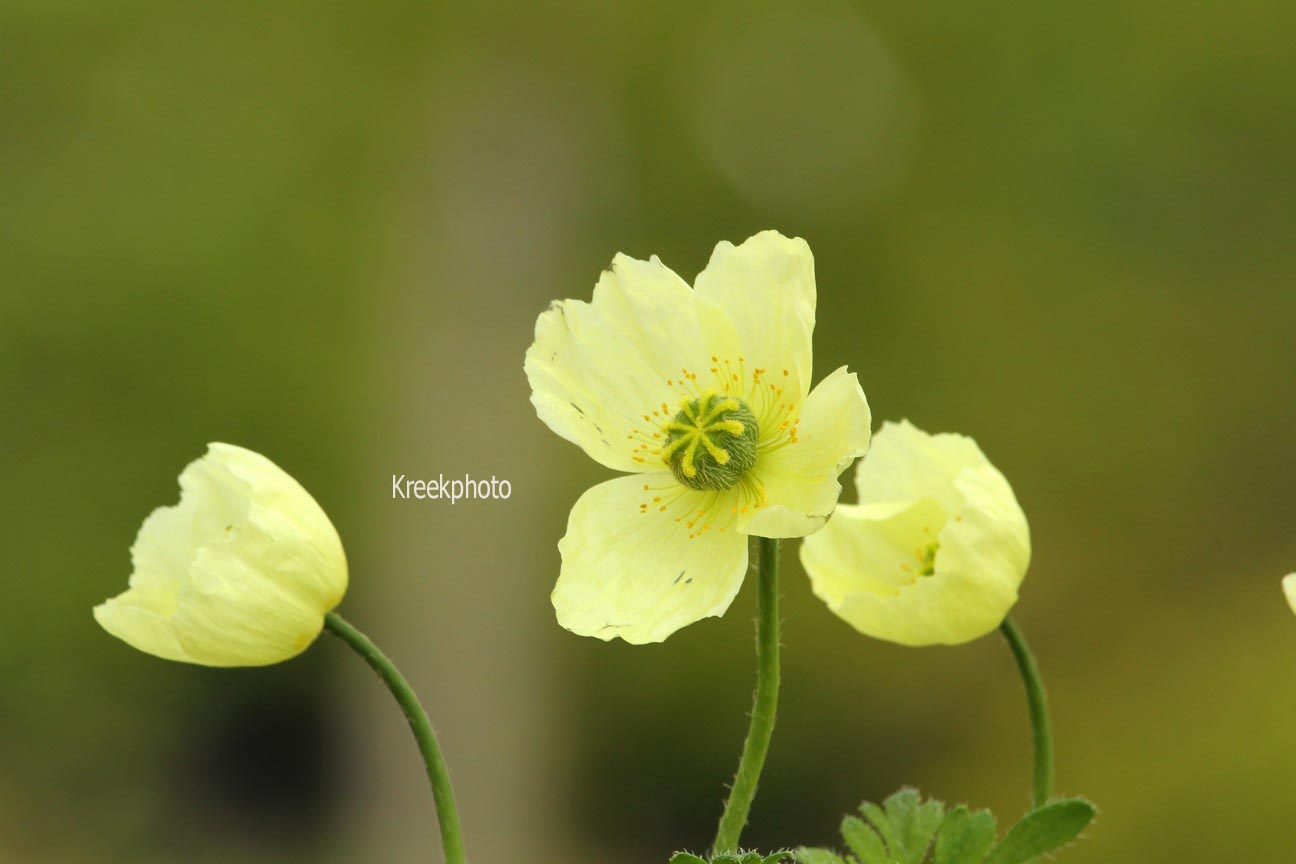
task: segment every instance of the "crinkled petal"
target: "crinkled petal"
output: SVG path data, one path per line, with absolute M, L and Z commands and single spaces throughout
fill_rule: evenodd
M 948 516 L 935 499 L 839 506 L 823 530 L 804 540 L 799 553 L 814 592 L 830 609 L 865 634 L 908 644 L 929 628 L 939 612 L 916 602 L 917 596 L 910 596 L 923 582 L 930 583 L 934 577 L 921 576 L 924 546 L 930 544 Z
M 808 393 L 812 376 L 812 338 L 815 320 L 816 294 L 813 257 L 807 243 L 799 238 L 788 239 L 775 231 L 766 231 L 753 236 L 737 247 L 728 242 L 718 243 L 704 271 L 694 280 L 698 297 L 716 305 L 733 324 L 738 347 L 748 369 L 763 368 L 777 376 L 787 369 L 789 390 L 799 401 Z M 727 341 L 715 341 L 711 349 L 717 356 L 729 356 L 734 350 Z
M 291 602 L 327 612 L 338 605 L 348 586 L 348 567 L 340 537 L 324 510 L 298 481 L 262 454 L 237 446 L 217 442 L 210 444 L 207 456 L 190 466 L 185 473 L 209 478 L 209 488 L 189 496 L 191 503 L 186 506 L 182 495 L 182 511 L 192 513 L 192 519 L 207 526 L 190 538 L 197 543 L 191 555 L 187 582 L 201 585 L 203 578 L 237 582 L 244 580 L 264 580 Z M 212 566 L 213 561 L 228 562 L 228 566 Z M 206 555 L 207 566 L 199 566 Z
M 711 365 L 693 290 L 655 257 L 645 263 L 619 254 L 597 284 L 592 301 L 567 300 L 556 302 L 536 321 L 535 340 L 526 355 L 525 366 L 537 414 L 555 433 L 579 445 L 594 459 L 615 470 L 640 472 L 658 469 L 661 462 L 641 449 L 668 418 L 659 412 L 676 412 L 679 395 L 668 381 L 678 381 L 687 369 L 696 374 Z
M 108 633 L 120 639 L 138 650 L 169 660 L 194 662 L 178 642 L 170 617 L 174 608 L 179 587 L 178 583 L 168 584 L 147 584 L 131 588 L 95 607 L 93 613 L 96 620 Z
M 678 629 L 706 617 L 723 615 L 740 588 L 747 568 L 747 537 L 721 522 L 734 498 L 730 495 L 682 490 L 667 471 L 646 475 L 622 477 L 595 486 L 582 495 L 570 513 L 567 532 L 559 544 L 563 567 L 551 598 L 561 625 L 577 634 L 637 644 L 662 641 Z M 664 502 L 653 502 L 660 489 Z
M 817 531 L 835 507 L 841 492 L 839 477 L 849 464 L 868 450 L 871 431 L 870 409 L 856 375 L 841 367 L 824 379 L 809 395 L 802 406 L 796 443 L 785 442 L 767 454 L 762 454 L 755 469 L 757 478 L 764 488 L 767 505 L 755 511 L 741 528 L 747 534 L 778 538 L 801 537 Z
M 947 522 L 940 534 L 934 576 L 923 578 L 901 596 L 912 592 L 908 639 L 893 639 L 908 644 L 958 644 L 976 639 L 998 627 L 1017 600 L 1019 587 L 1031 561 L 1028 524 L 1004 476 L 989 464 L 960 472 L 955 482 L 967 505 Z M 924 622 L 922 627 L 911 622 Z
M 873 438 L 869 456 L 857 465 L 856 482 L 860 502 L 906 500 L 928 497 L 936 498 L 950 512 L 962 507 L 962 497 L 954 484 L 954 478 L 962 469 L 986 465 L 988 461 L 974 440 L 966 436 L 950 433 L 930 434 L 918 429 L 906 420 L 898 423 L 886 422 Z
M 816 593 L 834 612 L 864 634 L 906 645 L 957 644 L 973 640 L 995 629 L 1011 609 L 1029 564 L 1030 546 L 1028 525 L 1004 477 L 990 465 L 960 471 L 953 483 L 964 506 L 950 514 L 932 497 L 909 502 L 877 502 L 839 508 L 824 530 L 804 541 L 800 556 Z M 938 542 L 931 575 L 922 575 L 918 565 L 933 536 Z
M 156 508 L 144 521 L 131 548 L 133 570 L 129 578 L 129 586 L 134 587 L 172 585 L 177 587 L 186 581 L 185 575 L 200 543 L 194 525 L 197 520 L 194 510 L 195 497 L 183 493 L 179 505 Z
M 225 463 L 231 453 L 243 449 L 213 442 L 205 456 L 188 464 L 179 477 L 181 496 L 178 504 L 155 509 L 145 520 L 131 549 L 133 569 L 129 583 L 132 587 L 149 584 L 183 583 L 187 581 L 186 573 L 201 546 L 221 540 L 227 528 L 245 520 L 251 505 L 252 486 L 231 471 Z
M 341 539 L 324 510 L 297 480 L 263 455 L 241 447 L 217 442 L 209 444 L 209 460 L 216 461 L 247 486 L 250 502 L 248 515 L 268 536 L 306 538 L 310 541 L 302 544 L 302 552 L 311 559 L 300 563 L 293 579 L 316 582 L 326 598 L 340 598 L 347 588 L 348 573 Z
M 322 629 L 324 613 L 330 610 L 288 579 L 282 578 L 284 563 L 296 555 L 290 551 L 287 558 L 278 558 L 268 543 L 264 552 L 249 555 L 248 543 L 205 547 L 191 569 L 192 584 L 182 589 L 172 621 L 180 645 L 193 662 L 213 666 L 259 666 L 281 662 L 299 654 L 314 641 Z M 244 528 L 240 534 L 257 532 Z

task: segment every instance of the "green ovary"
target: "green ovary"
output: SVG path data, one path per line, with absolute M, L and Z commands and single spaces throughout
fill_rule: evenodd
M 918 550 L 917 557 L 919 558 L 920 568 L 917 573 L 921 578 L 935 575 L 935 560 L 940 545 L 938 541 L 934 541 L 924 549 Z
M 744 473 L 754 466 L 757 456 L 758 423 L 750 408 L 739 398 L 706 393 L 698 399 L 682 403 L 681 410 L 663 429 L 668 434 L 661 455 L 680 483 L 697 490 L 727 490 L 738 484 Z

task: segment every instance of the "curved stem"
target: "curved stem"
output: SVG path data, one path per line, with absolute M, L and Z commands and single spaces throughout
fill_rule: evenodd
M 746 823 L 769 747 L 775 723 L 780 682 L 779 649 L 778 539 L 758 538 L 759 552 L 757 641 L 757 679 L 750 724 L 734 782 L 719 825 L 712 852 L 716 855 L 736 851 L 741 833 Z
M 427 773 L 433 792 L 445 861 L 449 864 L 465 864 L 465 855 L 460 824 L 448 771 L 432 726 L 428 717 L 412 687 L 388 657 L 362 633 L 333 611 L 325 616 L 325 627 L 346 643 L 370 665 L 390 691 L 404 712 L 424 759 Z
M 1046 695 L 1043 683 L 1035 657 L 1022 633 L 1010 617 L 1005 619 L 999 628 L 1006 639 L 1015 659 L 1026 690 L 1033 735 L 1034 764 L 1033 775 L 1033 805 L 1037 808 L 1045 804 L 1051 795 L 1054 773 L 1051 725 Z

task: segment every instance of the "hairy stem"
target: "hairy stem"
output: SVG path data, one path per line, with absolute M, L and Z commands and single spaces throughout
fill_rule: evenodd
M 1038 808 L 1046 803 L 1052 793 L 1054 772 L 1051 724 L 1045 690 L 1035 657 L 1022 633 L 1011 618 L 1005 618 L 1000 628 L 1013 654 L 1025 687 L 1033 736 L 1034 765 L 1033 770 L 1033 805 Z
M 446 864 L 465 864 L 466 860 L 460 824 L 449 774 L 431 723 L 411 685 L 401 674 L 391 660 L 360 631 L 334 612 L 329 612 L 324 620 L 326 628 L 341 639 L 367 662 L 387 687 L 403 711 L 420 749 L 432 789 Z
M 774 728 L 780 683 L 779 634 L 778 539 L 758 538 L 758 612 L 756 641 L 757 657 L 757 678 L 749 729 L 743 748 L 736 776 L 719 825 L 712 852 L 716 855 L 735 851 L 754 799 Z

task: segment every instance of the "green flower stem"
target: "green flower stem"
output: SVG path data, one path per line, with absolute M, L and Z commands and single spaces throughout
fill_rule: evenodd
M 1054 772 L 1051 724 L 1045 690 L 1036 659 L 1023 634 L 1011 618 L 1005 618 L 1000 628 L 1014 656 L 1026 690 L 1033 735 L 1034 764 L 1033 773 L 1033 803 L 1036 808 L 1043 806 L 1052 794 Z
M 712 852 L 717 855 L 736 851 L 741 833 L 746 823 L 767 754 L 775 724 L 780 680 L 780 671 L 778 559 L 779 543 L 778 539 L 758 538 L 759 565 L 758 584 L 757 657 L 757 679 L 750 724 L 734 782 L 719 825 Z
M 371 666 L 395 698 L 405 715 L 424 759 L 427 773 L 433 792 L 445 861 L 449 864 L 465 864 L 466 860 L 460 824 L 449 774 L 434 731 L 429 719 L 412 687 L 388 657 L 362 633 L 335 612 L 329 612 L 325 618 L 325 627 L 344 641 Z

